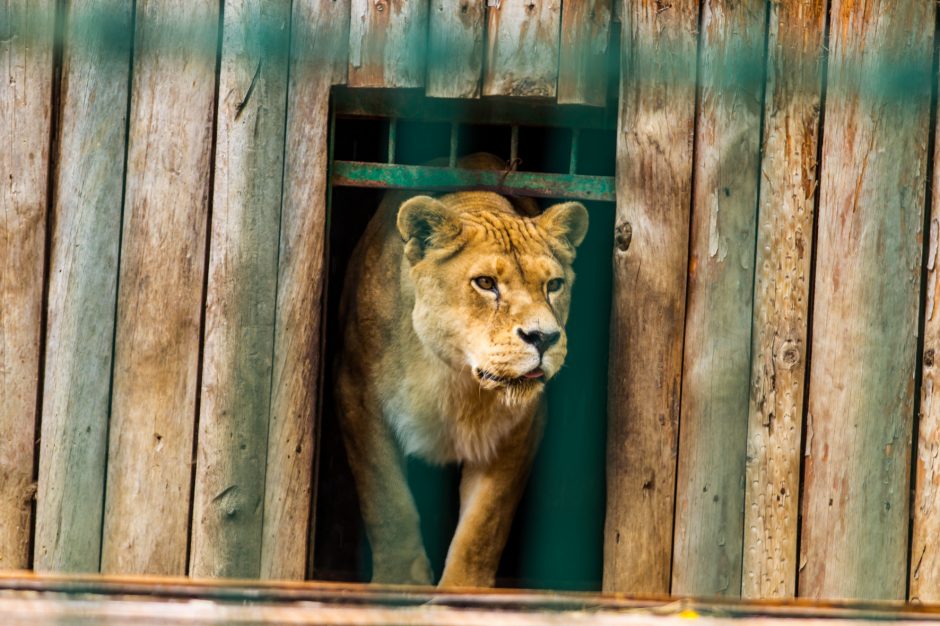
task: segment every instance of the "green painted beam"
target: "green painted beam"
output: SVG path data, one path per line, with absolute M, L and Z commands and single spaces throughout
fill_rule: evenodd
M 615 177 L 488 170 L 469 170 L 427 166 L 398 165 L 344 161 L 335 161 L 333 165 L 332 178 L 333 185 L 342 186 L 401 189 L 417 189 L 429 191 L 446 191 L 469 188 L 495 191 L 499 193 L 541 197 L 615 202 Z

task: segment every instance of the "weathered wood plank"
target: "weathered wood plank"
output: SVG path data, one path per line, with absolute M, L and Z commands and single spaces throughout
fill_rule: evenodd
M 124 219 L 119 286 L 113 391 L 101 571 L 115 573 L 185 574 L 192 464 L 209 187 L 210 160 L 214 111 L 216 48 L 219 4 L 213 0 L 138 0 L 136 6 L 136 33 Z M 191 33 L 176 30 L 192 24 Z
M 940 405 L 937 354 L 940 349 L 940 298 L 938 292 L 940 285 L 937 257 L 940 244 L 940 170 L 934 165 L 931 186 L 931 213 L 929 221 L 929 239 L 926 263 L 927 278 L 924 317 L 924 344 L 920 366 L 922 375 L 920 419 L 915 462 L 915 491 L 913 505 L 913 528 L 910 561 L 909 601 L 923 603 L 940 603 L 940 546 L 937 541 L 940 531 Z M 940 156 L 940 143 L 935 142 L 933 158 L 936 165 Z
M 427 95 L 434 97 L 459 98 L 479 98 L 481 90 L 483 55 L 485 4 L 482 0 L 431 0 L 429 32 L 428 59 Z
M 836 0 L 832 3 L 829 72 L 819 210 L 812 357 L 805 462 L 799 593 L 812 598 L 904 599 L 907 573 L 910 449 L 914 403 L 914 377 L 929 118 L 929 95 L 882 91 L 885 68 L 902 61 L 910 70 L 912 83 L 929 84 L 935 8 L 932 2 L 895 3 L 881 0 Z
M 911 543 L 909 596 L 910 602 L 929 603 L 940 603 L 940 546 L 936 540 L 940 529 L 940 445 L 940 410 L 937 362 L 937 352 L 940 347 L 940 314 L 938 292 L 940 277 L 937 264 L 938 244 L 940 240 L 940 180 L 935 166 L 931 188 L 932 194 L 927 266 L 927 289 L 924 316 L 924 347 L 920 365 L 922 374 L 920 423 L 917 438 L 915 469 L 915 492 L 913 506 L 913 534 Z M 940 154 L 940 145 L 935 145 L 934 164 Z
M 738 63 L 764 57 L 765 2 L 759 0 L 731 3 L 706 0 L 702 10 L 700 100 L 697 130 L 688 295 L 677 488 L 676 521 L 672 593 L 684 595 L 741 595 L 745 458 L 748 417 L 750 353 L 760 129 L 763 83 L 747 79 L 734 70 Z
M 795 0 L 769 4 L 768 61 L 761 174 L 751 359 L 751 389 L 748 426 L 745 499 L 742 596 L 750 598 L 783 598 L 794 597 L 797 572 L 797 537 L 802 425 L 815 197 L 817 186 L 816 168 L 821 92 L 821 65 L 826 7 L 826 0 Z
M 265 475 L 260 469 L 266 465 L 271 388 L 280 213 L 287 88 L 287 47 L 290 18 L 290 0 L 225 0 L 217 118 L 217 136 L 204 341 L 204 353 L 192 526 L 190 575 L 200 577 L 256 578 L 260 576 Z M 262 48 L 261 33 L 268 34 L 268 48 Z M 285 42 L 281 51 L 273 41 Z
M 45 376 L 34 555 L 34 567 L 41 571 L 72 572 L 98 572 L 100 557 L 112 358 L 122 203 L 133 1 L 129 0 L 72 0 L 66 33 L 61 98 L 60 124 L 53 209 L 49 285 Z M 124 43 L 114 36 L 116 32 L 126 36 Z M 101 30 L 111 24 L 116 30 Z
M 318 422 L 320 369 L 321 301 L 324 293 L 328 174 L 329 96 L 330 86 L 345 79 L 346 62 L 346 42 L 350 1 L 293 0 L 294 35 L 288 101 L 283 200 L 282 207 L 272 390 L 262 545 L 261 577 L 279 579 L 303 579 L 313 556 L 313 526 L 310 522 L 315 444 Z M 296 24 L 307 25 L 298 32 Z
M 40 374 L 40 344 L 52 106 L 54 0 L 43 0 L 27 3 L 5 0 L 0 2 L 0 15 L 10 22 L 0 25 L 0 151 L 0 269 L 0 569 L 25 568 L 29 561 L 29 543 L 34 483 L 34 448 Z
M 561 0 L 501 0 L 497 2 L 487 2 L 486 65 L 484 72 L 483 95 L 555 97 L 559 54 L 559 35 L 561 16 Z
M 561 104 L 580 104 L 605 106 L 607 98 L 607 61 L 611 14 L 611 0 L 587 0 L 580 2 L 564 2 L 562 7 L 561 34 L 557 100 Z
M 0 610 L 8 626 L 126 624 L 145 625 L 186 624 L 318 624 L 359 626 L 388 624 L 484 626 L 490 624 L 562 626 L 567 624 L 636 626 L 660 623 L 666 626 L 686 625 L 690 618 L 706 626 L 752 625 L 757 626 L 863 626 L 878 622 L 902 623 L 912 626 L 940 623 L 937 607 L 893 603 L 835 604 L 820 606 L 771 603 L 734 603 L 690 600 L 634 599 L 608 594 L 466 589 L 457 594 L 428 588 L 412 588 L 403 593 L 401 588 L 376 585 L 323 583 L 318 582 L 259 584 L 229 581 L 136 577 L 131 579 L 38 577 L 21 574 L 0 575 Z
M 692 142 L 695 108 L 695 58 L 699 5 L 697 0 L 675 2 L 671 11 L 659 13 L 651 0 L 632 0 L 626 5 L 622 50 L 617 161 L 617 205 L 608 394 L 607 510 L 604 537 L 604 591 L 669 594 L 685 303 L 689 226 L 692 185 Z
M 421 87 L 425 83 L 428 12 L 428 0 L 352 0 L 349 27 L 349 59 L 348 84 L 352 87 L 385 87 L 394 88 Z

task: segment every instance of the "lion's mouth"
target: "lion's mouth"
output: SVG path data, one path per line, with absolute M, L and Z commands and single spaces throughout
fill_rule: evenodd
M 476 369 L 476 375 L 480 380 L 493 382 L 507 387 L 537 383 L 539 384 L 544 382 L 544 371 L 538 367 L 518 377 L 508 377 L 500 376 L 489 371 L 481 369 Z

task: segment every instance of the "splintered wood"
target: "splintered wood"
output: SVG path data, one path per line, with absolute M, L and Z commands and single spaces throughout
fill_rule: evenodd
M 483 85 L 483 95 L 555 97 L 558 70 L 561 0 L 514 0 L 510 1 L 492 1 L 488 3 L 486 36 L 487 40 L 486 53 L 487 65 L 485 69 Z
M 741 595 L 745 456 L 748 419 L 752 302 L 762 88 L 759 71 L 749 75 L 741 71 L 743 61 L 761 57 L 764 47 L 765 2 L 759 0 L 731 3 L 707 0 L 702 9 L 700 100 L 697 126 L 687 312 L 683 370 L 672 592 L 678 595 Z
M 69 21 L 64 59 L 53 213 L 48 294 L 48 322 L 45 377 L 34 554 L 34 567 L 40 571 L 97 572 L 100 559 L 112 360 L 122 204 L 133 0 L 74 0 L 70 6 L 77 18 Z M 117 46 L 100 27 L 104 17 L 119 26 L 125 37 Z
M 349 65 L 348 84 L 352 87 L 421 87 L 425 83 L 428 6 L 427 0 L 352 0 L 349 24 Z M 328 59 L 324 65 L 329 66 Z
M 126 192 L 119 285 L 114 373 L 101 570 L 110 573 L 185 574 L 193 457 L 205 254 L 215 90 L 215 54 L 219 5 L 213 0 L 138 0 L 136 4 L 136 44 L 128 143 Z M 194 25 L 182 53 L 179 24 Z
M 797 573 L 797 540 L 802 418 L 803 414 L 814 213 L 817 184 L 816 168 L 821 90 L 822 47 L 826 7 L 825 0 L 802 0 L 771 4 L 764 115 L 763 159 L 761 164 L 759 213 L 751 357 L 751 382 L 746 464 L 742 596 L 750 598 L 793 598 Z
M 287 47 L 290 12 L 290 0 L 225 0 L 218 110 L 215 168 L 204 342 L 204 354 L 192 527 L 190 575 L 207 577 L 256 578 L 260 577 L 265 486 L 265 465 L 267 460 L 276 295 L 287 76 Z M 258 32 L 281 33 L 280 47 L 261 48 Z
M 822 165 L 805 468 L 799 594 L 811 598 L 904 599 L 907 577 L 911 447 L 924 210 L 930 97 L 925 89 L 915 95 L 888 90 L 880 79 L 885 69 L 901 62 L 912 69 L 911 84 L 929 84 L 936 10 L 933 2 L 896 3 L 885 0 L 833 0 L 829 68 Z
M 28 567 L 32 508 L 35 491 L 34 476 L 34 452 L 39 397 L 42 303 L 47 213 L 50 139 L 52 117 L 53 33 L 55 2 L 49 0 L 21 3 L 14 0 L 2 0 L 0 4 L 0 16 L 12 17 L 13 23 L 3 24 L 0 28 L 33 33 L 36 45 L 22 46 L 16 36 L 0 35 L 0 206 L 0 570 Z
M 472 0 L 432 0 L 430 10 L 428 57 L 427 95 L 435 97 L 462 98 L 476 98 L 480 96 L 480 85 L 483 62 L 484 41 L 483 34 L 485 11 L 484 3 Z
M 657 12 L 651 3 L 640 1 L 628 3 L 622 40 L 624 61 L 621 72 L 617 159 L 617 207 L 611 325 L 608 416 L 607 491 L 603 587 L 606 591 L 665 594 L 669 592 L 676 460 L 692 174 L 692 141 L 695 103 L 694 66 L 699 3 L 695 0 L 675 2 L 670 12 Z
M 564 2 L 562 8 L 562 16 L 557 101 L 561 104 L 585 104 L 602 106 L 606 103 L 608 74 L 607 61 L 611 14 L 611 0 L 585 0 L 580 2 Z
M 313 59 L 291 67 L 286 124 L 286 142 L 279 254 L 269 435 L 264 514 L 261 574 L 262 578 L 303 578 L 312 568 L 315 501 L 311 502 L 314 486 L 314 449 L 317 435 L 322 353 L 320 349 L 322 304 L 326 270 L 330 87 L 345 81 L 346 47 L 337 44 L 346 40 L 350 1 L 293 0 L 293 24 L 315 24 L 292 39 L 292 58 Z

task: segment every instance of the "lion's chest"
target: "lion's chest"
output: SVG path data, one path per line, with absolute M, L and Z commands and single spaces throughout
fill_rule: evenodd
M 533 408 L 524 406 L 507 406 L 494 394 L 482 391 L 476 383 L 457 380 L 439 380 L 432 384 L 427 380 L 410 380 L 406 378 L 386 403 L 385 413 L 405 453 L 435 463 L 465 462 L 486 463 L 495 457 L 500 446 L 515 426 L 523 420 L 532 418 Z

